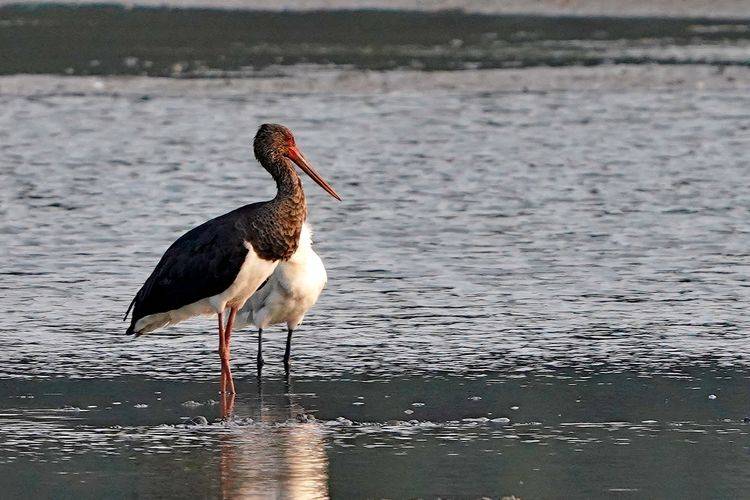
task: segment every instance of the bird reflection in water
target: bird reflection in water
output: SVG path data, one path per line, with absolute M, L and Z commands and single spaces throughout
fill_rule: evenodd
M 285 393 L 264 395 L 262 383 L 259 379 L 257 400 L 255 404 L 249 404 L 250 412 L 246 415 L 232 415 L 223 412 L 232 409 L 234 402 L 233 395 L 228 395 L 222 402 L 222 415 L 227 424 L 226 431 L 220 436 L 220 489 L 222 498 L 245 498 L 254 496 L 292 498 L 328 498 L 328 463 L 325 447 L 325 435 L 323 427 L 315 421 L 311 421 L 292 393 L 290 379 L 284 385 Z M 240 405 L 241 412 L 245 405 Z

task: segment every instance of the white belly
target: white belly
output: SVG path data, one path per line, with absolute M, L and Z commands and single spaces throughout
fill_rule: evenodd
M 270 261 L 260 258 L 254 250 L 249 242 L 245 242 L 245 245 L 248 249 L 248 253 L 238 274 L 234 281 L 227 290 L 208 299 L 212 312 L 217 313 L 222 311 L 227 307 L 234 307 L 241 308 L 248 299 L 267 278 L 271 275 L 278 264 L 278 261 Z
M 265 328 L 271 324 L 286 323 L 289 328 L 294 329 L 302 320 L 307 311 L 316 303 L 327 281 L 325 268 L 320 258 L 313 250 L 308 236 L 306 240 L 301 237 L 301 243 L 294 255 L 286 262 L 280 263 L 271 276 L 267 285 L 255 294 L 239 313 L 235 324 L 238 329 L 250 323 L 259 328 Z
M 149 315 L 142 318 L 135 324 L 135 332 L 142 334 L 148 333 L 162 327 L 175 324 L 195 316 L 216 314 L 228 307 L 234 307 L 241 308 L 248 299 L 267 278 L 271 275 L 278 264 L 278 261 L 268 261 L 259 257 L 249 242 L 245 242 L 248 253 L 233 283 L 224 291 L 213 296 L 204 298 L 192 303 L 171 311 Z

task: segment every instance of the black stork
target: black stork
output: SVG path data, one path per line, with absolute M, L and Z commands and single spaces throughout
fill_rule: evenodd
M 342 199 L 300 153 L 290 129 L 278 124 L 263 124 L 256 134 L 253 145 L 256 158 L 277 182 L 277 196 L 269 201 L 249 204 L 201 224 L 178 238 L 166 251 L 131 303 L 125 316 L 132 310 L 131 322 L 126 333 L 139 336 L 198 315 L 218 315 L 219 349 L 221 364 L 220 393 L 236 393 L 229 363 L 231 334 L 237 312 L 262 283 L 271 275 L 278 264 L 289 259 L 297 249 L 303 224 L 308 213 L 301 181 L 293 165 L 292 161 L 337 201 Z M 228 307 L 229 314 L 225 325 L 223 314 Z

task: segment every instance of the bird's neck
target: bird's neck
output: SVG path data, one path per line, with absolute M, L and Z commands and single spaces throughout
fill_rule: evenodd
M 281 165 L 276 165 L 276 168 L 271 171 L 277 185 L 277 194 L 274 201 L 287 201 L 300 204 L 305 205 L 305 196 L 299 176 L 289 162 L 284 159 L 278 160 Z
M 286 164 L 274 172 L 274 176 L 277 186 L 277 194 L 273 201 L 274 204 L 286 220 L 293 224 L 299 230 L 304 222 L 307 214 L 306 201 L 301 180 L 293 167 L 289 164 L 287 160 L 280 160 Z
M 268 220 L 270 224 L 269 229 L 266 234 L 269 242 L 273 242 L 273 259 L 288 260 L 298 247 L 302 226 L 307 217 L 307 211 L 306 202 L 301 180 L 293 167 L 288 160 L 282 158 L 264 165 L 276 181 L 277 187 L 277 196 L 267 204 L 265 210 L 270 211 L 271 216 Z

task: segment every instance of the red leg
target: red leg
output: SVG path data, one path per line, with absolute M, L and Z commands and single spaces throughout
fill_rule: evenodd
M 218 315 L 219 337 L 219 346 L 218 350 L 221 364 L 220 394 L 224 394 L 226 391 L 227 382 L 226 371 L 228 364 L 226 358 L 225 335 L 225 330 L 223 322 L 223 312 L 219 312 Z
M 235 389 L 229 365 L 230 351 L 230 340 L 233 326 L 238 309 L 235 307 L 231 307 L 226 327 L 224 329 L 224 341 L 227 364 L 227 371 L 228 375 L 227 380 L 227 386 L 229 393 L 235 394 Z
M 238 310 L 237 308 L 230 308 L 230 312 L 225 330 L 225 339 L 228 349 L 229 347 L 230 339 L 233 328 L 233 326 Z

